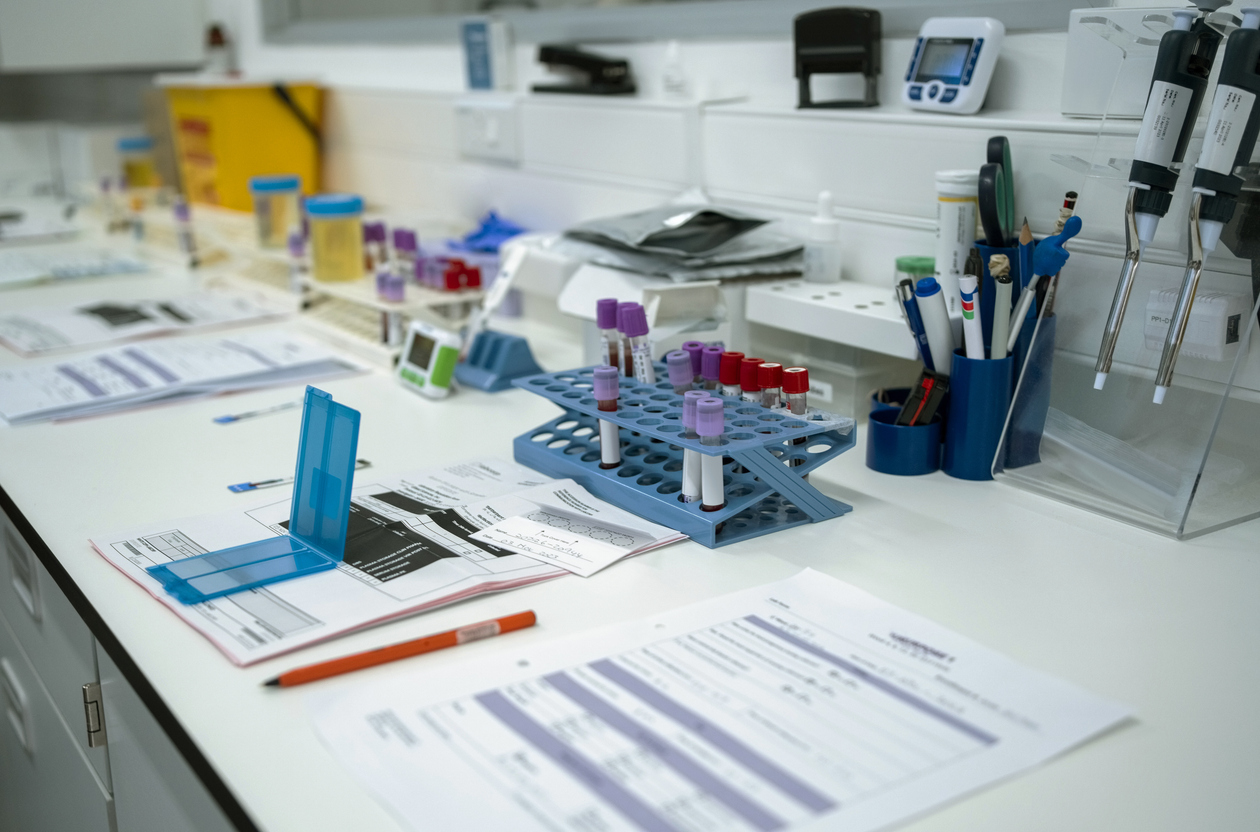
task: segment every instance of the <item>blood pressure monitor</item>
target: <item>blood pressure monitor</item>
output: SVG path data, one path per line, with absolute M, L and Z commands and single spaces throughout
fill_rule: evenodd
M 939 17 L 926 20 L 920 31 L 905 79 L 902 101 L 913 109 L 964 114 L 973 114 L 981 108 L 996 65 L 1005 30 L 1001 22 L 992 18 L 953 18 Z
M 402 384 L 412 390 L 428 397 L 437 399 L 445 397 L 451 390 L 453 373 L 458 360 L 461 340 L 458 334 L 441 329 L 419 320 L 412 320 L 399 360 L 396 372 L 397 377 Z

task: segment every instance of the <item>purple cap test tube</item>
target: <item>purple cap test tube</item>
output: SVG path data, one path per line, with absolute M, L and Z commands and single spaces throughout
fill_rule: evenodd
M 386 240 L 386 230 L 384 222 L 368 222 L 363 224 L 363 238 L 365 242 L 380 242 L 384 243 Z
M 403 228 L 395 228 L 392 233 L 394 247 L 397 252 L 409 252 L 414 253 L 417 249 L 417 237 L 414 230 Z
M 690 438 L 696 436 L 697 418 L 697 404 L 701 399 L 710 398 L 709 394 L 705 391 L 699 390 L 691 390 L 684 393 L 682 412 L 682 423 L 684 427 L 684 435 Z
M 697 381 L 701 381 L 702 365 L 702 353 L 705 347 L 703 342 L 693 340 L 682 343 L 682 350 L 686 352 L 689 356 L 691 361 L 693 380 Z
M 595 368 L 593 375 L 593 394 L 601 411 L 616 411 L 619 394 L 619 384 L 620 372 L 614 367 L 606 365 Z
M 597 300 L 596 319 L 597 327 L 601 330 L 617 329 L 618 317 L 618 302 L 614 297 Z
M 697 400 L 697 422 L 696 429 L 697 433 L 702 439 L 703 444 L 714 445 L 721 442 L 703 441 L 707 439 L 714 439 L 722 436 L 725 431 L 725 423 L 724 404 L 721 399 L 714 397 L 708 397 Z
M 721 357 L 724 351 L 724 347 L 714 346 L 707 346 L 702 350 L 701 365 L 701 374 L 706 390 L 714 390 L 718 388 L 720 373 Z
M 725 497 L 722 468 L 723 454 L 702 455 L 701 464 L 701 510 L 706 511 L 715 511 L 725 506 Z M 708 397 L 697 400 L 697 420 L 696 431 L 700 437 L 701 444 L 707 446 L 720 446 L 725 428 L 724 403 L 720 398 Z
M 648 335 L 649 329 L 646 317 L 646 309 L 640 304 L 634 303 L 625 311 L 624 323 L 625 327 L 623 331 L 630 338 L 644 337 Z
M 690 390 L 693 378 L 691 360 L 689 355 L 680 349 L 666 354 L 666 363 L 669 380 L 676 393 L 683 394 Z

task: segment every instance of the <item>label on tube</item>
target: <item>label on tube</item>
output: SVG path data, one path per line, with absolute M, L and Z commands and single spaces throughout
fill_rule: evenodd
M 1194 92 L 1188 88 L 1162 81 L 1156 81 L 1152 84 L 1133 159 L 1168 168 L 1172 163 L 1181 131 L 1188 114 Z
M 1225 175 L 1232 174 L 1242 138 L 1257 97 L 1250 91 L 1227 85 L 1218 85 L 1209 117 L 1207 130 L 1197 167 Z

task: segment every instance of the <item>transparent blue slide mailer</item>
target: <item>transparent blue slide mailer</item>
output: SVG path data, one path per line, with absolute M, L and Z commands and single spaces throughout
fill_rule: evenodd
M 148 573 L 161 582 L 168 593 L 187 605 L 233 593 L 329 569 L 343 561 L 357 448 L 360 412 L 334 402 L 329 394 L 308 385 L 305 398 L 288 534 L 147 568 Z

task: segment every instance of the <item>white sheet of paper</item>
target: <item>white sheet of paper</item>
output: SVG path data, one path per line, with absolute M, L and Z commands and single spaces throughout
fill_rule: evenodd
M 516 495 L 537 504 L 533 510 L 502 518 L 472 537 L 562 568 L 586 578 L 620 559 L 687 537 L 676 531 L 640 518 L 595 497 L 571 479 L 563 479 Z
M 306 704 L 317 732 L 343 765 L 400 820 L 413 829 L 475 829 L 728 830 L 825 829 L 865 832 L 893 825 L 1046 761 L 1127 718 L 1130 710 L 999 655 L 945 628 L 820 573 L 808 569 L 792 578 L 569 639 L 499 653 L 439 673 L 425 668 L 402 669 L 376 684 L 308 694 Z
M 504 590 L 565 575 L 565 571 L 469 538 L 487 522 L 476 513 L 458 508 L 471 500 L 511 501 L 513 493 L 535 487 L 547 478 L 513 462 L 485 459 L 355 486 L 344 562 L 336 569 L 187 606 L 169 596 L 144 568 L 285 533 L 291 506 L 290 494 L 277 490 L 271 502 L 231 512 L 173 521 L 157 521 L 144 527 L 92 537 L 91 544 L 104 557 L 214 643 L 236 664 L 245 666 L 357 629 L 484 593 Z
M 102 247 L 57 244 L 53 245 L 23 245 L 0 248 L 0 287 L 14 286 L 49 279 L 64 279 L 144 272 L 149 268 L 144 261 L 121 252 Z
M 167 334 L 264 321 L 283 315 L 284 310 L 241 295 L 216 292 L 200 292 L 169 298 L 125 301 L 104 300 L 64 307 L 51 307 L 28 309 L 0 316 L 0 340 L 21 354 L 29 355 Z

